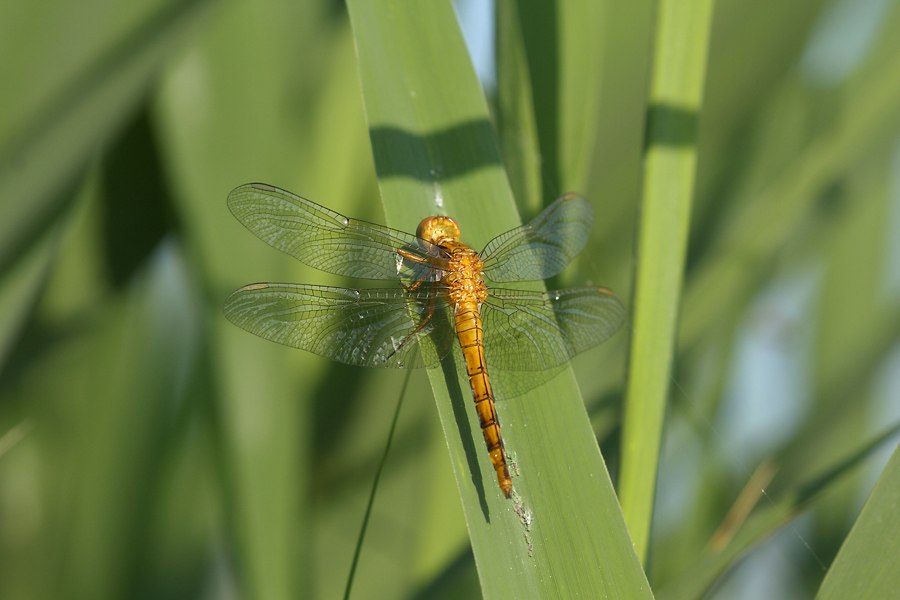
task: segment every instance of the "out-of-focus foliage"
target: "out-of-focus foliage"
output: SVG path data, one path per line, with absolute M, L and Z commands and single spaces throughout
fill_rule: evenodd
M 346 8 L 334 1 L 59 1 L 0 5 L 0 598 L 335 598 L 344 588 L 368 493 L 404 374 L 354 369 L 260 340 L 226 323 L 220 309 L 227 292 L 255 280 L 345 284 L 301 265 L 258 241 L 233 219 L 224 203 L 230 189 L 251 181 L 269 182 L 355 217 L 384 223 Z M 895 468 L 881 472 L 897 436 L 880 437 L 900 421 L 898 347 L 900 336 L 900 38 L 900 1 L 834 0 L 715 2 L 705 93 L 699 120 L 697 185 L 649 558 L 644 567 L 656 597 L 813 598 L 836 555 L 822 598 L 852 590 L 896 589 L 896 569 L 883 569 L 899 532 L 873 527 L 898 485 Z M 630 299 L 655 2 L 603 2 L 586 12 L 579 2 L 501 2 L 498 34 L 495 126 L 523 218 L 573 186 L 593 202 L 597 219 L 588 249 L 561 278 L 563 285 L 603 284 Z M 356 574 L 353 598 L 472 598 L 479 588 L 456 484 L 427 377 L 414 373 Z M 616 481 L 627 331 L 573 362 L 607 466 Z M 860 509 L 879 476 L 883 477 L 857 522 Z M 853 564 L 873 567 L 862 582 Z

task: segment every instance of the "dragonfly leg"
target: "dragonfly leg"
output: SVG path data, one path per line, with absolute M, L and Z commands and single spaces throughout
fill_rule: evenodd
M 420 287 L 424 282 L 424 280 L 415 280 L 411 285 L 407 286 L 401 281 L 401 285 L 406 292 L 410 292 L 414 291 Z
M 391 353 L 386 357 L 389 359 L 397 352 L 428 324 L 434 315 L 435 309 L 436 298 L 432 297 L 429 301 L 428 306 L 428 311 L 427 313 L 411 333 L 407 335 L 401 343 L 395 347 Z M 420 284 L 423 282 L 416 282 Z
M 406 292 L 411 292 L 419 288 L 425 281 L 424 277 L 423 279 L 418 279 L 416 280 L 408 286 L 401 280 L 400 283 L 401 287 L 403 287 Z M 398 254 L 403 257 L 414 262 L 419 262 L 421 265 L 420 261 L 415 260 L 416 257 L 414 257 L 405 252 L 403 249 L 398 250 Z
M 424 257 L 413 254 L 401 247 L 397 252 L 400 257 L 415 264 L 428 266 L 431 271 L 445 271 L 449 269 L 449 264 L 446 259 L 438 258 L 432 256 L 428 257 Z M 418 279 L 408 286 L 401 281 L 401 286 L 408 292 L 414 291 L 427 281 L 428 277 L 424 277 Z

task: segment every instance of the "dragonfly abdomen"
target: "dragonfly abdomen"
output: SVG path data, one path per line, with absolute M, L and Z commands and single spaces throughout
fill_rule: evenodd
M 474 302 L 459 302 L 456 306 L 455 323 L 458 336 L 466 364 L 467 372 L 483 434 L 492 463 L 497 475 L 499 485 L 505 496 L 510 499 L 512 484 L 506 460 L 504 447 L 500 432 L 500 426 L 495 407 L 495 399 L 490 383 L 484 356 L 482 324 L 478 304 Z

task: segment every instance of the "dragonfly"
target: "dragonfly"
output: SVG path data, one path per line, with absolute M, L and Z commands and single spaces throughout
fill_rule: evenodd
M 625 306 L 615 293 L 603 287 L 582 287 L 543 292 L 497 288 L 490 284 L 542 280 L 560 273 L 586 244 L 593 222 L 593 209 L 581 195 L 567 194 L 555 201 L 528 223 L 493 238 L 480 253 L 461 242 L 460 226 L 453 218 L 439 215 L 423 219 L 414 235 L 377 224 L 352 219 L 282 189 L 255 182 L 234 189 L 226 200 L 233 215 L 261 240 L 316 269 L 341 276 L 390 282 L 391 287 L 357 289 L 288 283 L 255 283 L 241 287 L 227 298 L 223 312 L 230 322 L 260 337 L 350 365 L 384 368 L 415 368 L 436 366 L 458 341 L 463 356 L 482 431 L 501 492 L 510 499 L 512 487 L 489 371 L 498 370 L 529 380 L 529 373 L 554 372 L 580 353 L 610 338 L 625 320 Z

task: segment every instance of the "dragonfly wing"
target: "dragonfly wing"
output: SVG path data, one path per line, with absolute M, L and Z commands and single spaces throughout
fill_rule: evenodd
M 365 279 L 389 279 L 420 280 L 428 278 L 430 251 L 434 257 L 442 254 L 442 250 L 410 234 L 383 226 L 349 218 L 289 192 L 266 184 L 253 183 L 238 187 L 230 193 L 227 202 L 231 211 L 238 220 L 263 241 L 314 268 L 334 274 Z M 401 248 L 418 260 L 403 259 L 397 252 Z
M 584 197 L 576 194 L 567 194 L 554 202 L 528 223 L 498 236 L 489 242 L 480 255 L 484 263 L 484 277 L 496 282 L 527 281 L 545 279 L 560 273 L 583 248 L 589 236 L 593 220 L 593 209 Z
M 585 287 L 543 293 L 492 289 L 487 302 L 482 305 L 485 352 L 487 366 L 510 371 L 540 371 L 560 366 L 576 355 L 601 343 L 614 334 L 625 321 L 626 312 L 623 302 L 612 292 L 604 288 Z
M 234 324 L 260 337 L 317 354 L 350 365 L 387 368 L 414 368 L 437 364 L 450 348 L 453 340 L 447 304 L 443 299 L 425 291 L 406 292 L 399 289 L 371 289 L 359 290 L 321 286 L 280 283 L 260 283 L 242 287 L 228 297 L 224 306 L 225 316 Z M 433 306 L 434 316 L 424 327 L 415 331 Z
M 511 371 L 498 368 L 491 371 L 490 376 L 495 390 L 500 390 L 504 399 L 519 397 L 534 390 L 559 375 L 565 369 L 565 364 L 540 371 Z

